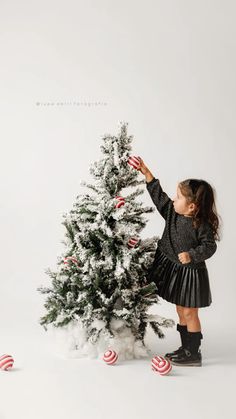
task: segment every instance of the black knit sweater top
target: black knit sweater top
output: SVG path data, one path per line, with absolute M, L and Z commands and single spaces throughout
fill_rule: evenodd
M 212 228 L 209 222 L 201 224 L 199 228 L 194 228 L 192 217 L 178 214 L 174 209 L 173 202 L 169 197 L 162 189 L 159 179 L 154 177 L 150 182 L 146 182 L 146 186 L 152 200 L 160 214 L 165 220 L 165 227 L 161 238 L 158 242 L 158 248 L 172 261 L 182 266 L 196 268 L 206 268 L 205 260 L 211 257 L 215 253 L 217 246 L 214 237 Z M 182 264 L 177 257 L 180 252 L 188 252 L 191 259 L 190 263 Z

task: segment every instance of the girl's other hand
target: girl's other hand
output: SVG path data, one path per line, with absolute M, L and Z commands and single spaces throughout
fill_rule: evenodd
M 181 263 L 184 264 L 191 262 L 191 258 L 188 252 L 183 252 L 179 254 L 178 253 L 178 257 Z

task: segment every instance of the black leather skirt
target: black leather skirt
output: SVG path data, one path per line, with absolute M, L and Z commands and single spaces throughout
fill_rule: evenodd
M 157 287 L 157 294 L 167 301 L 184 307 L 203 307 L 210 306 L 212 300 L 207 267 L 199 268 L 189 267 L 185 265 L 181 265 L 172 261 L 162 252 L 157 248 L 153 264 L 147 276 L 148 282 L 155 282 Z

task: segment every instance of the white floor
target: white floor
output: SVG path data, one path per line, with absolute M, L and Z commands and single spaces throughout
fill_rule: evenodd
M 52 343 L 47 334 L 42 328 L 37 326 L 29 332 L 19 330 L 1 333 L 1 354 L 7 353 L 13 356 L 15 360 L 14 368 L 10 371 L 0 371 L 0 378 L 1 388 L 0 419 L 70 419 L 75 418 L 88 419 L 111 419 L 122 418 L 126 419 L 183 418 L 200 419 L 223 418 L 228 419 L 235 418 L 235 375 L 236 371 L 235 358 L 236 351 L 235 342 L 231 343 L 231 337 L 218 331 L 210 332 L 202 341 L 203 367 L 181 367 L 173 366 L 172 372 L 167 376 L 163 377 L 152 371 L 150 365 L 151 357 L 147 359 L 118 362 L 115 366 L 109 366 L 99 359 L 64 359 L 54 353 Z M 179 346 L 179 334 L 173 329 L 168 329 L 166 339 L 159 340 L 150 330 L 147 336 L 147 341 L 153 351 L 153 355 L 162 354 Z M 220 342 L 218 333 L 222 334 Z

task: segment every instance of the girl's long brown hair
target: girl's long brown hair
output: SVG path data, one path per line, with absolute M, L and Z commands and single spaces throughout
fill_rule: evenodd
M 220 240 L 219 230 L 220 226 L 220 217 L 217 213 L 215 201 L 215 190 L 209 183 L 204 180 L 198 179 L 187 179 L 179 183 L 179 185 L 181 192 L 186 198 L 188 203 L 195 203 L 196 207 L 196 210 L 193 215 L 193 225 L 196 229 L 203 223 L 207 221 L 211 224 L 215 240 Z

